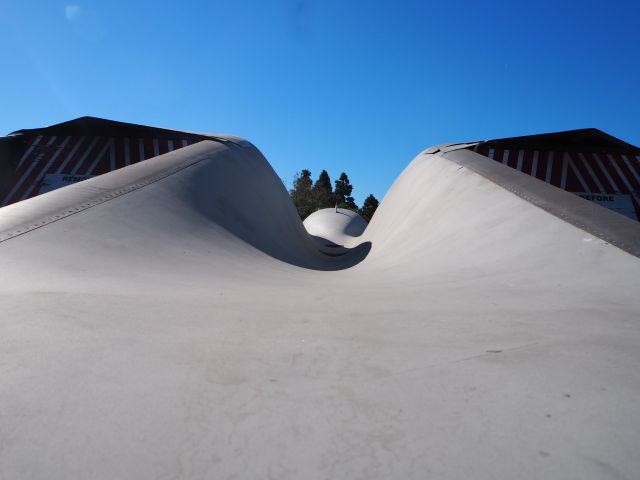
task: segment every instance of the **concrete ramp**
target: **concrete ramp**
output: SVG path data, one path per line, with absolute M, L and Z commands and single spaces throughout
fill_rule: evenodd
M 323 254 L 301 223 L 284 187 L 258 149 L 239 139 L 219 137 L 0 209 L 0 372 L 0 478 L 217 478 L 350 479 L 636 478 L 640 472 L 637 447 L 640 443 L 640 300 L 638 296 L 640 261 L 633 253 L 638 223 L 529 177 L 468 150 L 443 149 L 419 155 L 395 182 L 365 232 L 340 257 Z

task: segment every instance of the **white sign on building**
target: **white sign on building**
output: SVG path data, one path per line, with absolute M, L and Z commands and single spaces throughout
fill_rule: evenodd
M 633 203 L 631 199 L 630 195 L 620 194 L 594 193 L 575 192 L 578 196 L 604 207 L 617 212 L 634 220 L 638 220 Z
M 76 183 L 80 181 L 88 179 L 93 177 L 93 175 L 82 175 L 60 174 L 49 174 L 45 175 L 44 179 L 41 185 L 39 190 L 39 194 L 45 193 L 66 186 Z

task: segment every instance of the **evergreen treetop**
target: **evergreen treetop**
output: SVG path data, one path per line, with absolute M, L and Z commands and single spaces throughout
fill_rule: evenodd
M 293 187 L 290 191 L 291 197 L 301 219 L 305 219 L 310 214 L 317 210 L 312 189 L 311 170 L 304 169 L 294 177 Z
M 353 197 L 351 195 L 353 188 L 346 173 L 342 172 L 338 180 L 335 181 L 335 189 L 334 193 L 335 201 L 338 207 L 348 209 L 356 212 L 358 209 Z
M 373 216 L 379 204 L 378 200 L 371 193 L 365 200 L 362 207 L 358 212 L 368 223 Z
M 289 193 L 301 219 L 303 220 L 317 210 L 336 206 L 356 212 L 369 222 L 378 206 L 378 200 L 371 194 L 365 200 L 363 206 L 359 209 L 352 196 L 353 188 L 346 173 L 341 172 L 339 179 L 335 181 L 335 190 L 332 189 L 331 181 L 327 171 L 323 169 L 317 180 L 313 182 L 311 176 L 311 170 L 303 169 L 295 175 L 292 188 Z
M 330 178 L 326 170 L 322 170 L 312 189 L 315 203 L 317 209 L 328 208 L 332 207 L 335 205 L 331 182 Z

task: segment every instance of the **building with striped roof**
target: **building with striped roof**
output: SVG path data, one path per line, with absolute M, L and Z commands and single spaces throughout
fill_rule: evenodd
M 143 161 L 206 139 L 223 140 L 211 135 L 132 124 L 91 117 L 82 117 L 77 119 L 47 127 L 18 130 L 0 139 L 0 206 L 8 205 L 52 190 Z M 581 129 L 570 131 L 473 142 L 462 145 L 499 163 L 638 221 L 640 217 L 640 148 L 634 146 L 596 129 Z

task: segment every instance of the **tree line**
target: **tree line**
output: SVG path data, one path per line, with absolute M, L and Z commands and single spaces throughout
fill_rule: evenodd
M 353 188 L 346 173 L 342 172 L 339 179 L 335 181 L 335 190 L 332 186 L 329 174 L 323 169 L 314 184 L 312 180 L 310 170 L 304 169 L 295 175 L 292 188 L 289 193 L 301 219 L 303 220 L 312 213 L 322 208 L 332 208 L 336 205 L 340 208 L 347 209 L 358 213 L 369 223 L 378 206 L 378 201 L 371 193 L 365 200 L 361 208 L 356 204 L 352 194 Z

